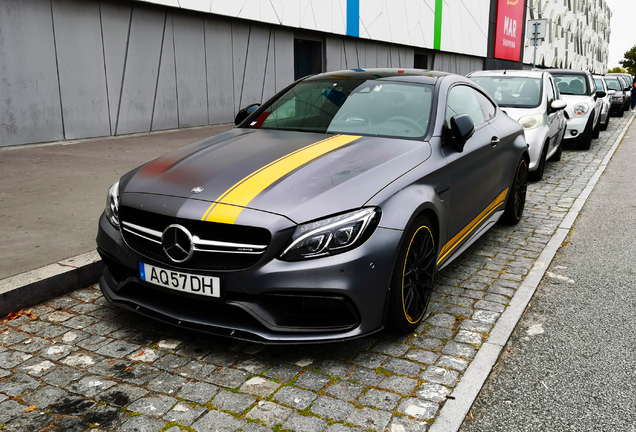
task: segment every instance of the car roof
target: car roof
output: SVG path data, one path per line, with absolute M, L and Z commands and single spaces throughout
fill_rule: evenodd
M 440 79 L 452 75 L 463 78 L 459 75 L 439 71 L 416 69 L 398 68 L 371 68 L 369 69 L 353 69 L 328 72 L 322 73 L 305 78 L 305 81 L 320 80 L 335 78 L 346 79 L 350 78 L 376 80 L 389 79 L 394 80 L 398 77 L 400 81 L 434 84 Z
M 564 75 L 568 74 L 575 75 L 588 74 L 592 74 L 588 71 L 586 70 L 582 70 L 562 69 L 546 69 L 547 72 L 552 73 L 564 74 Z
M 534 78 L 541 78 L 546 73 L 545 71 L 525 70 L 486 70 L 480 71 L 473 72 L 469 74 L 470 77 L 485 76 L 514 76 Z

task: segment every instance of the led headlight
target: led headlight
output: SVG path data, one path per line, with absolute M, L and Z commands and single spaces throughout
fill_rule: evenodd
M 289 245 L 285 249 L 280 256 L 281 260 L 293 261 L 330 255 L 347 251 L 362 244 L 371 234 L 379 222 L 381 211 L 376 208 L 364 208 L 301 225 L 296 228 Z
M 543 114 L 540 113 L 536 114 L 525 116 L 519 119 L 519 123 L 521 124 L 524 129 L 535 129 L 540 127 L 543 123 Z
M 576 116 L 584 116 L 588 113 L 589 109 L 588 105 L 586 103 L 582 102 L 578 103 L 573 106 L 573 114 Z
M 119 219 L 118 215 L 119 199 L 119 179 L 109 189 L 107 195 L 105 211 L 106 216 L 109 221 L 115 228 L 119 229 Z

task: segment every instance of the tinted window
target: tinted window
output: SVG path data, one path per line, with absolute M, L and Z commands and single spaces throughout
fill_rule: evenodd
M 496 76 L 491 77 L 485 76 L 471 77 L 476 82 L 502 107 L 537 107 L 541 102 L 542 87 L 541 80 L 536 78 L 532 78 L 509 76 Z
M 627 87 L 627 85 L 624 79 L 624 77 L 620 76 L 617 77 L 621 85 L 622 89 L 625 89 L 623 88 Z
M 452 88 L 448 95 L 446 113 L 446 125 L 450 128 L 450 119 L 455 116 L 461 114 L 467 114 L 472 118 L 475 125 L 479 125 L 485 122 L 486 119 L 483 113 L 481 105 L 477 97 L 477 92 L 470 87 L 461 85 Z
M 604 78 L 608 88 L 609 89 L 611 90 L 622 91 L 621 85 L 620 84 L 617 78 L 609 77 Z
M 482 109 L 482 112 L 486 121 L 488 121 L 495 117 L 496 109 L 495 105 L 484 95 L 477 91 L 475 94 L 479 102 Z
M 279 98 L 266 104 L 263 112 L 248 126 L 252 128 L 305 131 L 311 132 L 346 133 L 400 137 L 421 137 L 426 134 L 431 111 L 432 95 L 434 87 L 430 85 L 371 80 L 334 78 L 327 79 L 303 81 L 297 84 Z
M 566 74 L 560 75 L 557 73 L 552 73 L 555 79 L 556 84 L 561 94 L 572 95 L 589 95 L 588 86 L 588 80 L 586 79 L 586 75 L 574 75 Z

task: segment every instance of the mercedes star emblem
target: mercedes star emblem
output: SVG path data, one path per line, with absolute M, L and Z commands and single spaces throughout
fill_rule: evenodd
M 201 193 L 204 189 L 203 187 L 199 186 L 192 188 L 191 191 L 192 194 L 197 194 Z
M 180 263 L 184 262 L 191 258 L 194 250 L 191 233 L 184 227 L 180 225 L 174 224 L 168 226 L 164 231 L 161 238 L 162 247 L 165 253 L 173 262 Z

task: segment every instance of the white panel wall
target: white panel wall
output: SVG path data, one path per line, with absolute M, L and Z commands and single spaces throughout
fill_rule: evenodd
M 445 1 L 442 16 L 442 25 L 441 50 L 449 52 L 466 54 L 483 57 L 487 56 L 489 18 L 490 0 L 464 0 L 462 1 Z

